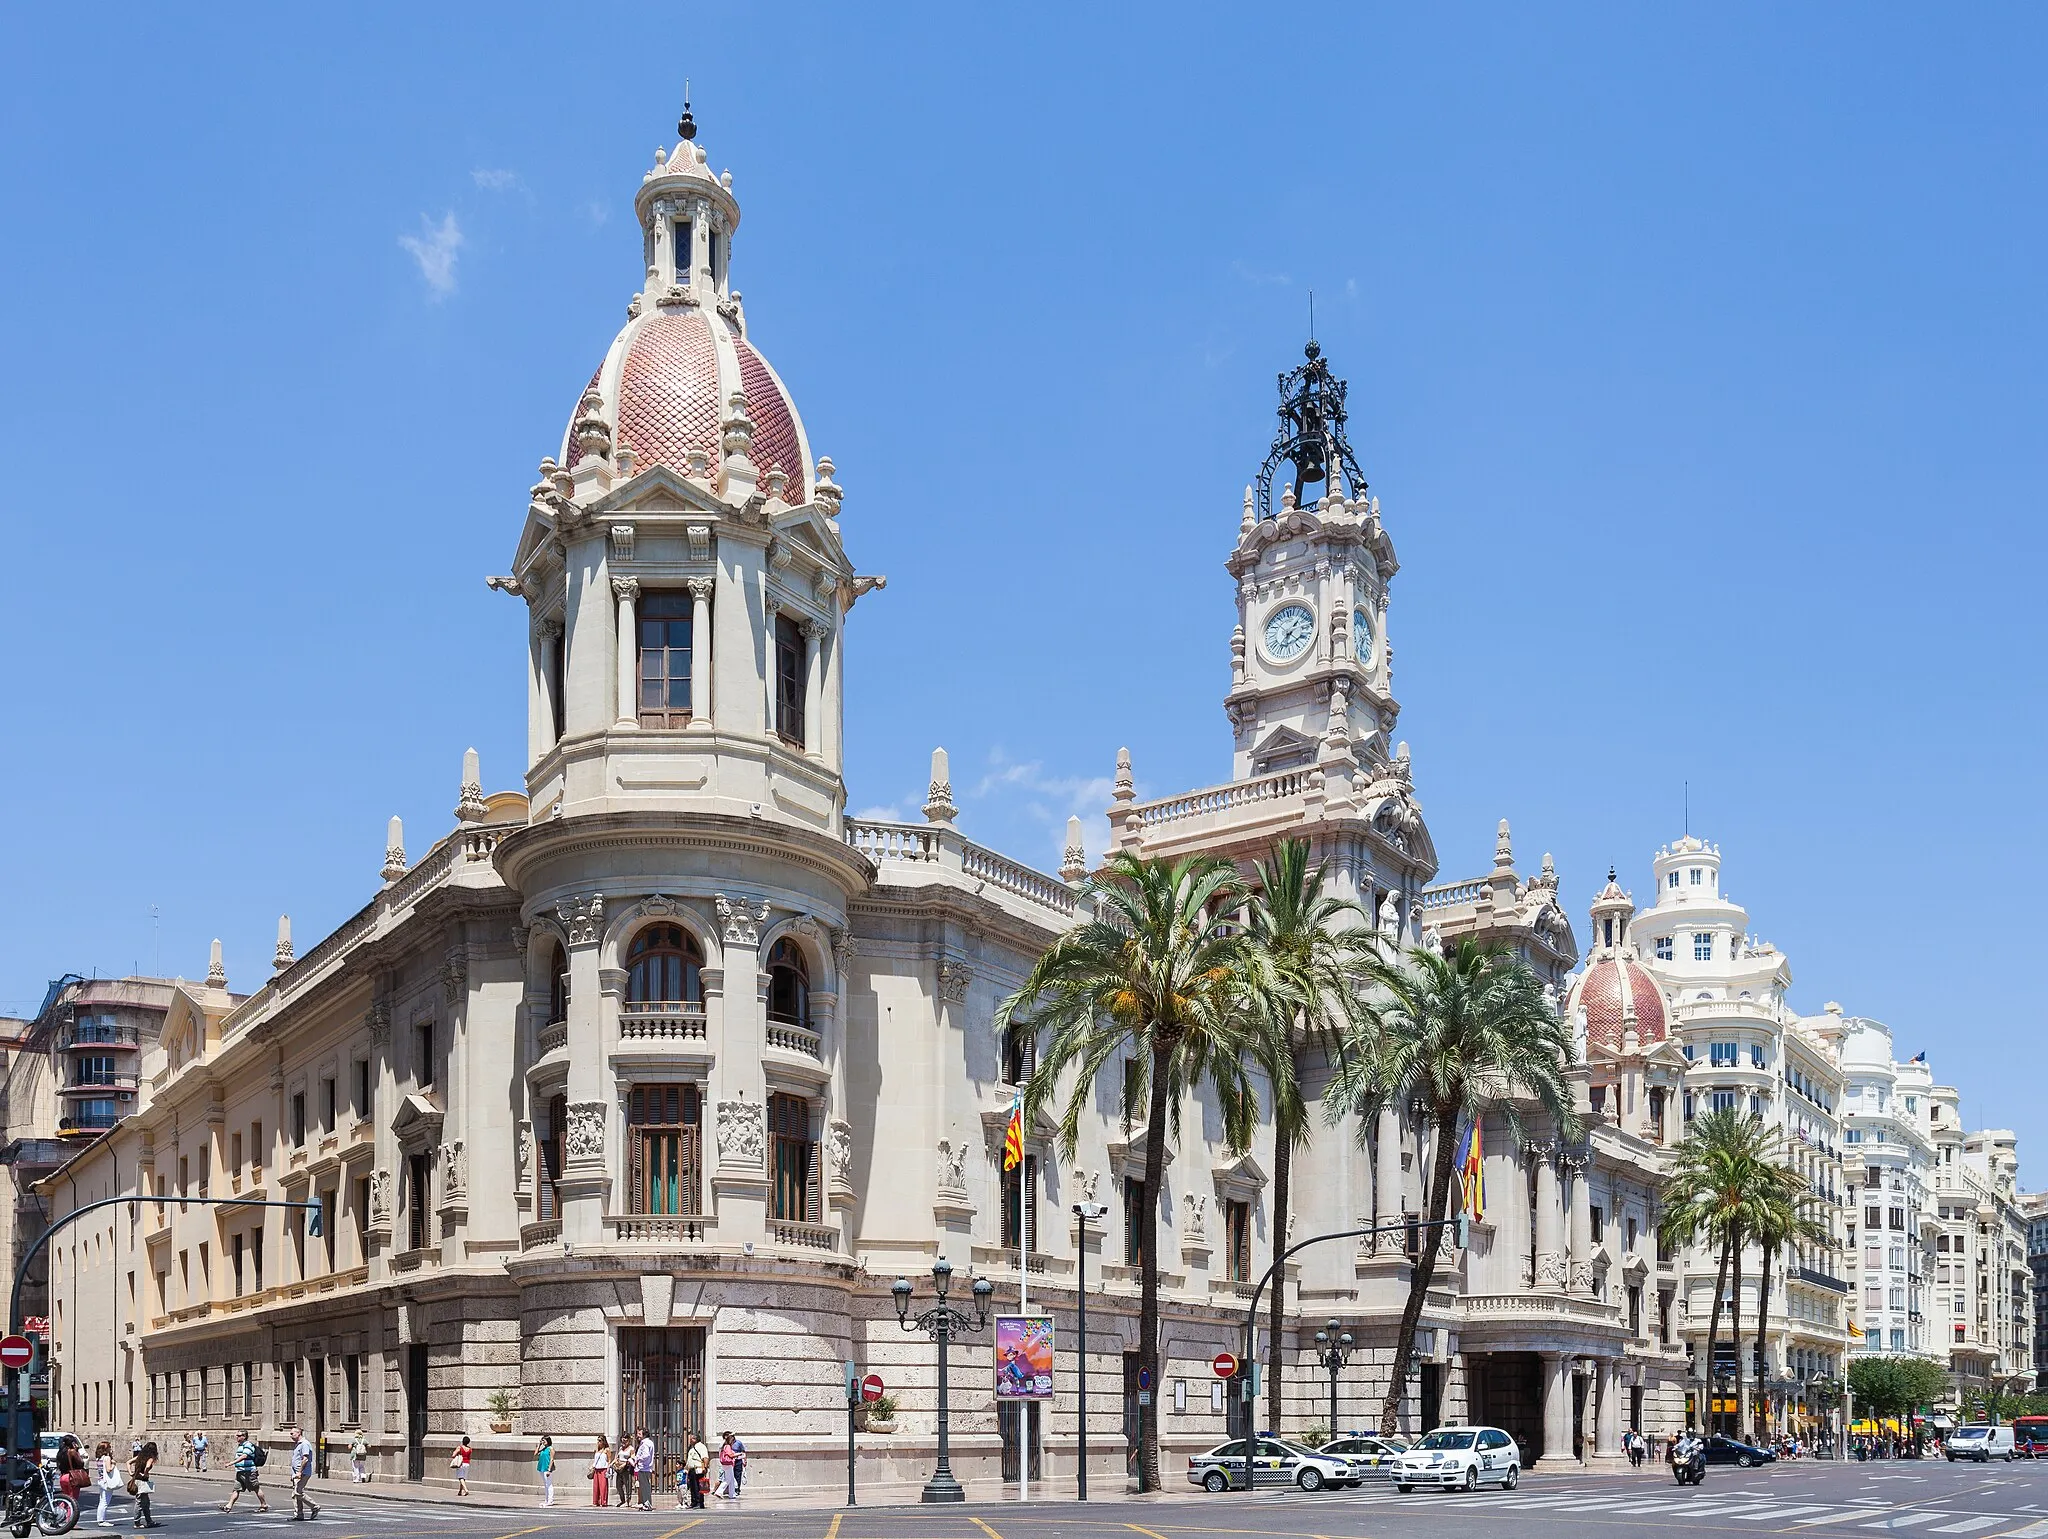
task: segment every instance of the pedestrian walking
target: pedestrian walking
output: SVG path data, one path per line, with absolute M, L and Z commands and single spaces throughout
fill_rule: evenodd
M 613 1483 L 617 1505 L 624 1507 L 633 1501 L 635 1445 L 630 1428 L 622 1427 L 621 1436 L 613 1453 Z
M 553 1480 L 554 1458 L 551 1435 L 544 1434 L 541 1439 L 536 1458 L 536 1469 L 540 1476 L 543 1489 L 543 1499 L 541 1505 L 551 1507 L 554 1503 Z
M 733 1500 L 738 1494 L 735 1470 L 738 1456 L 736 1451 L 734 1434 L 728 1431 L 723 1434 L 720 1448 L 717 1455 L 719 1467 L 717 1495 L 722 1500 Z
M 137 1530 L 162 1526 L 155 1521 L 151 1510 L 151 1497 L 153 1493 L 153 1472 L 159 1457 L 158 1445 L 152 1440 L 143 1442 L 131 1461 L 127 1490 L 136 1500 L 136 1512 L 133 1526 Z
M 209 1442 L 204 1432 L 200 1431 L 192 1437 L 192 1447 L 195 1471 L 205 1473 Z
M 292 1521 L 308 1520 L 308 1508 L 312 1520 L 318 1520 L 320 1508 L 308 1495 L 307 1488 L 314 1471 L 314 1450 L 302 1427 L 294 1427 L 293 1432 L 295 1441 L 291 1452 L 290 1467 L 295 1511 Z
M 644 1425 L 639 1429 L 634 1458 L 634 1467 L 639 1507 L 644 1511 L 653 1511 L 652 1495 L 655 1446 Z
M 102 1440 L 96 1447 L 93 1462 L 93 1478 L 99 1492 L 96 1526 L 109 1527 L 108 1517 L 109 1507 L 112 1496 L 123 1484 L 118 1465 L 113 1456 L 110 1441 Z
M 743 1439 L 734 1434 L 728 1434 L 732 1439 L 732 1445 L 736 1456 L 733 1467 L 733 1488 L 735 1496 L 739 1495 L 743 1486 L 747 1463 L 747 1449 Z
M 351 1440 L 350 1453 L 352 1483 L 366 1483 L 370 1480 L 367 1468 L 368 1444 L 364 1433 L 359 1427 Z
M 689 1434 L 690 1439 L 684 1461 L 687 1495 L 687 1504 L 682 1491 L 678 1493 L 678 1507 L 686 1505 L 693 1509 L 704 1508 L 705 1477 L 710 1461 L 710 1451 L 703 1441 L 701 1433 L 694 1431 Z
M 461 1439 L 458 1448 L 451 1457 L 450 1466 L 455 1473 L 457 1486 L 456 1495 L 465 1497 L 469 1495 L 468 1482 L 472 1457 L 471 1439 L 465 1434 Z
M 265 1451 L 254 1439 L 250 1430 L 243 1430 L 234 1453 L 235 1487 L 228 1501 L 220 1508 L 224 1512 L 232 1511 L 238 1502 L 241 1494 L 250 1493 L 257 1497 L 259 1513 L 270 1510 L 260 1486 L 260 1468 L 267 1458 Z
M 589 1473 L 592 1489 L 592 1506 L 599 1508 L 608 1507 L 612 1456 L 608 1439 L 601 1433 L 598 1437 L 589 1468 Z
M 192 1433 L 186 1432 L 182 1438 L 180 1467 L 187 1469 L 193 1467 L 194 1450 Z

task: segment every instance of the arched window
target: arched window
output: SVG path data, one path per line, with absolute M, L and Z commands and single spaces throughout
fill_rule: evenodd
M 565 958 L 559 945 L 550 945 L 548 953 L 549 998 L 547 1022 L 551 1024 L 566 1021 L 568 1005 L 569 982 Z
M 770 977 L 767 1011 L 769 1020 L 809 1028 L 809 980 L 807 966 L 799 949 L 787 938 L 776 942 L 770 952 L 767 969 Z
M 703 1003 L 702 958 L 692 938 L 677 924 L 655 924 L 644 929 L 633 939 L 628 958 L 629 969 L 627 999 L 628 1004 Z

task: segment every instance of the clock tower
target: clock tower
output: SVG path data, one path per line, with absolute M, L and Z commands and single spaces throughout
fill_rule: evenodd
M 1391 687 L 1391 651 L 1386 638 L 1388 587 L 1399 563 L 1346 436 L 1346 381 L 1335 378 L 1316 341 L 1308 342 L 1303 363 L 1279 377 L 1279 426 L 1255 486 L 1245 490 L 1239 539 L 1226 564 L 1237 584 L 1238 620 L 1231 641 L 1231 686 L 1224 705 L 1234 733 L 1233 780 L 1241 782 L 1285 771 L 1320 769 L 1337 805 L 1406 760 L 1391 738 L 1398 711 Z

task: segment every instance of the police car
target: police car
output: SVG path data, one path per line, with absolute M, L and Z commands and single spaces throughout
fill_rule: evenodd
M 1391 1473 L 1396 1489 L 1406 1494 L 1418 1485 L 1474 1490 L 1482 1484 L 1497 1484 L 1506 1491 L 1518 1486 L 1521 1470 L 1519 1452 L 1513 1438 L 1498 1428 L 1479 1426 L 1455 1426 L 1434 1429 L 1398 1458 Z
M 1328 1456 L 1280 1439 L 1260 1437 L 1253 1451 L 1253 1477 L 1256 1485 L 1294 1485 L 1305 1491 L 1318 1491 L 1327 1486 L 1356 1486 L 1362 1483 L 1367 1470 L 1344 1458 Z M 1240 1438 L 1189 1458 L 1188 1481 L 1213 1493 L 1244 1488 L 1245 1443 Z

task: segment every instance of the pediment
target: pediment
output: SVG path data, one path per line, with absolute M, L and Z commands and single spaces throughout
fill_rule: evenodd
M 1220 1196 L 1233 1200 L 1248 1201 L 1254 1200 L 1268 1183 L 1267 1173 L 1249 1153 L 1233 1161 L 1213 1167 L 1212 1173 L 1216 1190 Z
M 391 1120 L 392 1133 L 403 1143 L 412 1144 L 438 1139 L 444 1119 L 444 1110 L 430 1094 L 414 1091 L 402 1096 L 398 1107 Z
M 1142 1176 L 1146 1160 L 1147 1132 L 1141 1128 L 1130 1134 L 1127 1141 L 1108 1143 L 1106 1153 L 1111 1163 L 1125 1167 L 1126 1174 Z M 1171 1168 L 1175 1152 L 1170 1142 L 1163 1152 L 1162 1169 Z
M 817 504 L 805 504 L 778 515 L 771 521 L 776 534 L 789 539 L 823 564 L 836 567 L 843 562 L 843 543 Z
M 1253 750 L 1254 773 L 1263 774 L 1313 763 L 1319 750 L 1318 740 L 1292 728 L 1282 726 L 1274 728 Z
M 1027 1143 L 1049 1144 L 1058 1136 L 1058 1126 L 1041 1107 L 1027 1110 L 1024 1125 L 1024 1136 Z M 985 1108 L 980 1116 L 985 1132 L 999 1142 L 1009 1122 L 1013 1103 L 1010 1097 L 1006 1096 L 998 1103 Z
M 647 514 L 666 513 L 720 513 L 726 510 L 709 488 L 663 464 L 657 464 L 637 473 L 629 480 L 615 486 L 591 507 L 592 517 L 610 517 L 625 513 Z

